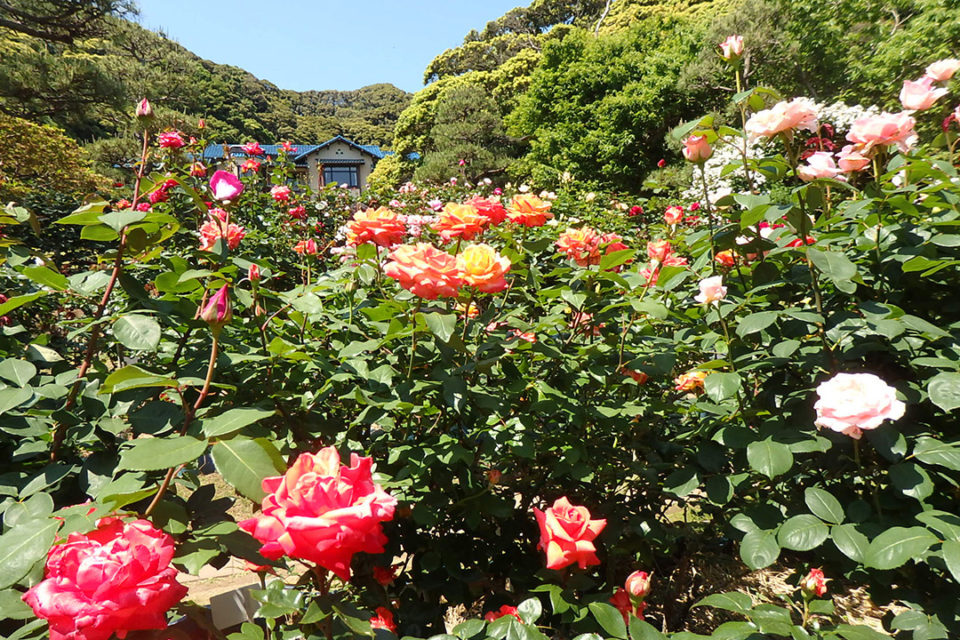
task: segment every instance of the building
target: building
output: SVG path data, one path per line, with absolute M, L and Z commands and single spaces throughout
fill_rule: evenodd
M 294 144 L 294 151 L 287 155 L 294 163 L 302 181 L 314 190 L 331 183 L 335 183 L 359 190 L 365 190 L 368 178 L 379 160 L 393 153 L 381 150 L 377 145 L 361 145 L 339 135 L 321 144 Z M 206 146 L 203 155 L 204 162 L 223 161 L 227 150 L 238 166 L 247 156 L 240 144 L 215 144 Z M 281 145 L 261 145 L 265 156 L 277 157 L 281 152 Z

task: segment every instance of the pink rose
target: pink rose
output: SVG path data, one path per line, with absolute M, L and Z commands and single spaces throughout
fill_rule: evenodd
M 169 565 L 174 554 L 174 540 L 143 519 L 125 523 L 118 518 L 111 517 L 98 520 L 96 529 L 86 534 L 71 533 L 65 543 L 56 545 L 48 552 L 44 580 L 29 590 L 22 598 L 39 617 L 49 621 L 51 640 L 107 640 L 113 636 L 122 637 L 129 631 L 167 628 L 165 612 L 187 595 L 187 588 L 176 581 L 177 570 Z
M 708 305 L 717 303 L 725 298 L 727 293 L 727 289 L 722 283 L 722 276 L 714 276 L 702 280 L 699 284 L 700 293 L 694 298 L 697 302 Z
M 802 129 L 815 132 L 817 128 L 817 114 L 813 104 L 808 98 L 796 98 L 789 102 L 780 102 L 770 109 L 760 111 L 752 115 L 746 124 L 747 133 L 751 139 L 762 137 L 770 138 L 782 132 L 791 132 L 795 129 Z
M 633 597 L 639 599 L 645 598 L 651 592 L 651 583 L 652 575 L 644 571 L 635 571 L 626 578 L 625 585 L 625 590 Z
M 239 522 L 239 527 L 264 543 L 259 552 L 266 558 L 277 559 L 284 556 L 312 562 L 331 571 L 345 581 L 350 579 L 350 564 L 354 553 L 382 553 L 387 539 L 383 532 L 381 522 L 392 520 L 397 501 L 372 480 L 372 459 L 351 454 L 350 466 L 342 465 L 337 449 L 332 446 L 320 450 L 317 454 L 302 453 L 284 475 L 263 479 L 263 489 L 269 494 L 262 500 L 262 512 L 253 518 Z
M 818 151 L 809 156 L 806 161 L 807 165 L 802 165 L 797 168 L 797 174 L 803 181 L 810 181 L 820 178 L 836 178 L 842 171 L 837 166 L 831 153 L 827 152 Z
M 742 56 L 744 49 L 744 45 L 742 36 L 736 35 L 731 35 L 726 38 L 724 42 L 719 45 L 721 49 L 721 57 L 725 60 L 732 62 L 736 61 Z
M 182 137 L 180 132 L 176 131 L 169 131 L 158 134 L 158 143 L 161 148 L 178 149 L 182 147 L 186 144 Z
M 593 541 L 606 525 L 606 519 L 592 519 L 589 510 L 585 507 L 572 505 L 566 497 L 561 497 L 545 511 L 534 508 L 533 510 L 541 532 L 539 547 L 545 551 L 547 557 L 546 568 L 557 570 L 575 563 L 582 569 L 592 565 L 600 564 Z
M 685 158 L 690 162 L 698 164 L 703 163 L 712 156 L 713 151 L 705 136 L 690 135 L 684 142 L 684 148 L 682 152 Z
M 667 224 L 672 225 L 678 224 L 682 220 L 684 211 L 682 206 L 672 206 L 667 208 L 664 214 L 664 219 Z
M 915 111 L 928 109 L 941 97 L 947 93 L 947 89 L 943 88 L 933 88 L 933 79 L 926 76 L 916 81 L 905 81 L 899 96 L 902 105 L 905 110 Z
M 228 285 L 225 285 L 210 298 L 200 314 L 200 318 L 210 325 L 215 334 L 219 333 L 220 329 L 232 320 L 232 308 L 229 295 Z
M 292 192 L 291 187 L 284 185 L 277 185 L 272 188 L 270 192 L 273 199 L 278 202 L 286 202 L 290 199 Z
M 940 82 L 945 82 L 951 79 L 954 74 L 960 69 L 960 60 L 953 58 L 948 58 L 930 64 L 925 71 L 925 75 L 935 81 Z
M 859 440 L 863 431 L 877 428 L 887 419 L 896 420 L 902 417 L 905 411 L 905 404 L 896 398 L 896 390 L 874 374 L 866 373 L 839 373 L 829 380 L 822 383 L 817 388 L 818 400 L 814 406 L 817 413 L 816 425 L 848 435 Z
M 254 141 L 246 144 L 242 145 L 242 149 L 247 155 L 258 156 L 265 154 L 258 142 Z
M 896 114 L 884 113 L 874 116 L 869 116 L 856 120 L 852 125 L 846 137 L 848 141 L 861 146 L 862 152 L 869 152 L 875 146 L 887 146 L 895 143 L 902 152 L 908 151 L 916 142 L 917 136 L 914 130 L 915 120 L 906 111 Z
M 214 173 L 209 182 L 213 197 L 217 200 L 232 200 L 241 194 L 244 189 L 243 183 L 232 173 L 223 170 L 219 170 Z
M 838 163 L 840 170 L 844 173 L 849 173 L 861 171 L 869 166 L 871 162 L 870 157 L 861 152 L 859 145 L 847 145 L 842 148 L 838 157 Z

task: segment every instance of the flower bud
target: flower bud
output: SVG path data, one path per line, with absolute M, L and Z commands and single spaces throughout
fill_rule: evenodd
M 644 599 L 651 591 L 651 585 L 652 575 L 644 571 L 635 571 L 627 577 L 625 584 L 625 588 L 628 593 L 633 599 L 640 600 Z
M 721 52 L 721 57 L 728 62 L 735 63 L 741 58 L 744 50 L 744 45 L 742 36 L 736 35 L 732 35 L 727 37 L 725 41 L 719 45 Z
M 690 162 L 699 164 L 703 163 L 712 156 L 713 151 L 705 136 L 691 135 L 684 142 L 683 156 Z
M 224 285 L 221 289 L 216 292 L 208 301 L 201 313 L 200 318 L 207 322 L 210 326 L 215 335 L 218 335 L 223 326 L 231 321 L 232 317 L 232 310 L 229 295 L 228 285 Z
M 205 119 L 201 118 L 200 117 L 197 124 L 197 128 L 201 130 L 206 128 L 204 127 L 206 127 Z
M 821 597 L 826 593 L 827 589 L 825 576 L 821 569 L 813 568 L 808 574 L 800 583 L 800 587 L 805 598 Z
M 153 119 L 154 114 L 152 106 L 146 98 L 143 98 L 138 104 L 136 108 L 135 114 L 138 119 L 142 121 L 148 121 Z
M 488 469 L 486 472 L 487 478 L 490 485 L 496 485 L 500 483 L 502 478 L 502 472 L 497 469 Z
M 261 278 L 261 275 L 259 266 L 255 264 L 250 264 L 248 271 L 248 279 L 252 282 L 259 282 Z

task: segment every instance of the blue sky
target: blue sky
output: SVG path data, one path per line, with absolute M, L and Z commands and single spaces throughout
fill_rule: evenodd
M 204 58 L 242 68 L 287 90 L 353 89 L 379 82 L 389 82 L 412 93 L 422 86 L 422 74 L 428 62 L 444 50 L 459 45 L 469 29 L 480 29 L 513 7 L 527 5 L 526 0 L 139 0 L 141 24 L 148 29 L 163 29 L 169 37 Z

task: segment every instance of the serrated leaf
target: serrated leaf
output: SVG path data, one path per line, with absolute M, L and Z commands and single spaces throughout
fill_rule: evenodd
M 736 330 L 736 334 L 741 337 L 761 331 L 767 328 L 777 320 L 778 312 L 774 311 L 763 311 L 754 313 L 739 320 Z
M 261 485 L 263 478 L 280 475 L 285 467 L 282 457 L 274 445 L 264 438 L 252 439 L 238 437 L 232 439 L 219 441 L 212 447 L 212 456 L 217 469 L 228 483 L 247 497 L 258 502 L 262 500 L 265 495 Z
M 892 527 L 882 533 L 871 541 L 863 561 L 865 565 L 872 568 L 885 570 L 899 567 L 911 560 L 917 560 L 937 541 L 936 537 L 926 529 L 921 527 Z
M 782 524 L 776 536 L 781 547 L 798 551 L 809 551 L 821 545 L 829 535 L 829 529 L 817 516 L 802 514 L 790 518 Z
M 16 583 L 28 573 L 36 563 L 43 559 L 54 542 L 59 522 L 51 519 L 44 521 L 29 521 L 25 525 L 11 529 L 0 536 L 0 589 L 6 588 Z
M 804 497 L 805 503 L 812 513 L 823 520 L 835 524 L 841 524 L 844 519 L 844 512 L 842 506 L 838 500 L 826 490 L 814 487 L 810 487 L 805 490 Z
M 760 441 L 750 443 L 747 448 L 747 459 L 751 469 L 766 476 L 771 479 L 788 471 L 793 466 L 793 456 L 788 446 L 774 441 L 770 438 Z
M 133 365 L 129 365 L 110 374 L 105 380 L 99 393 L 105 394 L 116 393 L 133 389 L 151 387 L 177 387 L 175 379 L 154 374 Z
M 150 471 L 172 468 L 195 460 L 203 454 L 207 446 L 207 442 L 190 436 L 175 436 L 162 438 L 143 438 L 135 440 L 132 447 L 126 449 L 121 452 L 121 460 L 118 469 L 125 470 Z
M 161 337 L 161 327 L 152 317 L 140 314 L 129 314 L 119 318 L 113 326 L 113 332 L 118 341 L 129 349 L 144 351 L 156 351 Z
M 919 460 L 927 464 L 933 464 L 942 466 L 956 471 L 960 470 L 960 448 L 953 443 L 945 443 L 930 437 L 923 436 L 918 439 L 914 448 L 913 455 Z
M 943 558 L 948 569 L 956 582 L 960 584 L 960 542 L 953 540 L 947 540 L 942 543 L 941 552 Z
M 857 562 L 863 562 L 869 547 L 869 541 L 866 536 L 858 531 L 853 523 L 831 527 L 831 537 L 835 545 L 844 555 Z
M 422 314 L 428 328 L 440 341 L 444 343 L 448 342 L 456 329 L 457 317 L 455 314 L 426 313 Z
M 122 210 L 110 212 L 99 216 L 100 222 L 106 225 L 118 233 L 122 231 L 124 227 L 141 221 L 148 216 L 146 212 L 127 209 L 128 210 Z
M 58 291 L 66 291 L 69 287 L 69 282 L 65 276 L 44 266 L 35 265 L 23 268 L 22 273 L 31 280 L 42 286 L 48 287 Z
M 593 602 L 588 605 L 590 610 L 594 617 L 607 634 L 614 637 L 623 639 L 627 638 L 627 629 L 621 613 L 614 607 L 608 603 L 598 602 Z
M 704 390 L 710 399 L 718 403 L 729 398 L 735 398 L 741 387 L 742 380 L 739 374 L 730 372 L 717 372 L 709 374 L 704 380 Z
M 931 401 L 945 411 L 950 412 L 960 407 L 960 373 L 944 372 L 933 377 L 927 384 L 927 390 Z
M 648 623 L 634 616 L 631 616 L 629 627 L 629 631 L 631 640 L 663 640 L 664 636 L 660 631 Z
M 707 606 L 722 609 L 739 613 L 744 613 L 753 607 L 752 599 L 748 594 L 740 592 L 723 592 L 725 593 L 712 594 L 702 599 L 695 604 L 694 607 Z
M 232 433 L 275 414 L 275 410 L 256 408 L 239 408 L 231 409 L 219 415 L 212 417 L 205 416 L 202 421 L 203 434 L 209 437 L 217 437 Z
M 745 564 L 753 570 L 758 570 L 770 565 L 779 557 L 780 549 L 775 537 L 770 531 L 758 530 L 746 534 L 740 544 L 740 555 Z

